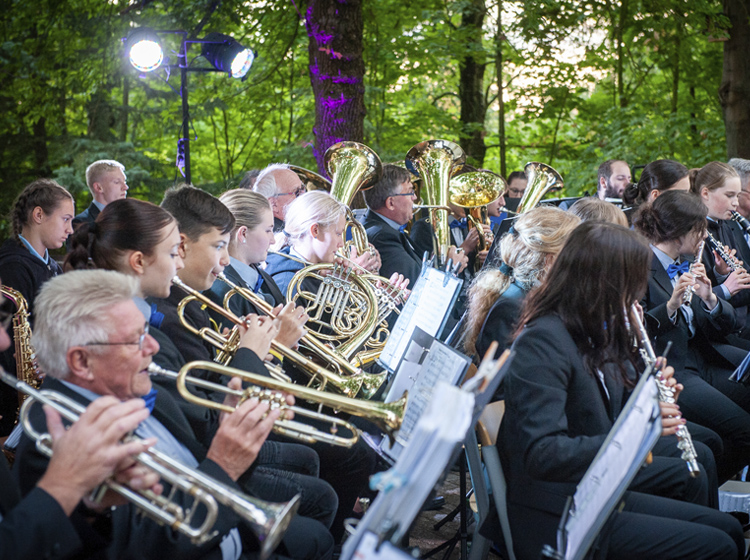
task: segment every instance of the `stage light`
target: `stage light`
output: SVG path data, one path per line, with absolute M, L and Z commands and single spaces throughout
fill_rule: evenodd
M 251 50 L 244 47 L 230 36 L 216 32 L 212 32 L 202 39 L 202 55 L 218 70 L 224 72 L 228 72 L 233 78 L 244 79 L 249 71 L 254 60 L 254 54 Z
M 130 33 L 126 40 L 126 53 L 131 64 L 138 70 L 144 72 L 150 72 L 156 69 L 162 64 L 164 57 L 163 49 L 160 44 L 159 39 L 155 32 L 147 28 L 137 28 Z

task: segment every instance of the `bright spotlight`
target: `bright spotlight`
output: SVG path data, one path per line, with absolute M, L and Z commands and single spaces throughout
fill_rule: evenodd
M 251 50 L 244 47 L 230 36 L 215 32 L 211 32 L 203 39 L 202 50 L 202 55 L 218 70 L 229 73 L 234 78 L 242 79 L 246 77 L 251 67 L 254 60 L 254 54 Z
M 142 72 L 150 72 L 158 68 L 162 63 L 164 58 L 164 54 L 157 35 L 151 30 L 147 28 L 139 28 L 132 31 L 128 36 L 126 40 L 126 52 L 130 62 L 136 69 Z

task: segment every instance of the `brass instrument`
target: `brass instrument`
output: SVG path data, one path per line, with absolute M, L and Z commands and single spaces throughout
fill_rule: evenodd
M 498 199 L 507 189 L 507 183 L 501 176 L 489 171 L 479 171 L 461 174 L 451 179 L 449 192 L 452 203 L 467 210 L 467 221 L 477 230 L 479 237 L 478 252 L 488 249 L 493 239 L 486 239 L 482 225 L 491 225 L 487 212 L 487 206 Z
M 695 478 L 700 474 L 700 467 L 697 460 L 697 455 L 688 428 L 684 425 L 680 425 L 677 430 L 676 435 L 678 439 L 678 447 L 682 452 L 681 457 L 686 463 L 691 476 Z M 647 366 L 654 366 L 657 360 L 656 356 L 644 325 L 640 318 L 639 311 L 634 303 L 631 307 L 630 319 L 635 327 L 642 356 Z M 668 403 L 674 403 L 674 392 L 666 383 L 662 378 L 660 372 L 655 372 L 654 378 L 657 384 L 660 401 Z
M 267 402 L 271 409 L 282 409 L 282 415 L 274 424 L 273 431 L 278 434 L 307 443 L 323 442 L 333 445 L 350 448 L 359 440 L 359 430 L 352 424 L 344 420 L 319 413 L 303 408 L 287 404 L 283 394 L 255 385 L 242 390 L 237 390 L 193 376 L 164 369 L 152 362 L 148 368 L 149 373 L 175 380 L 181 396 L 190 403 L 230 413 L 236 408 L 197 396 L 187 389 L 187 384 L 195 385 L 207 390 L 237 397 L 239 400 L 237 406 L 252 398 Z M 305 424 L 284 418 L 284 411 L 293 412 L 295 417 L 300 416 L 323 422 L 331 423 L 330 434 Z M 342 428 L 353 434 L 348 438 L 337 435 L 338 430 Z
M 36 389 L 40 387 L 42 378 L 39 372 L 34 350 L 31 343 L 31 337 L 32 333 L 29 321 L 29 313 L 27 301 L 21 293 L 11 287 L 3 285 L 0 288 L 2 295 L 14 303 L 16 310 L 12 320 L 17 379 L 23 381 Z M 19 392 L 19 407 L 23 402 L 25 398 L 25 393 Z
M 294 165 L 289 165 L 289 169 L 295 173 L 298 176 L 305 186 L 307 192 L 314 190 L 319 190 L 330 191 L 331 183 L 328 179 L 310 170 Z
M 183 283 L 176 275 L 171 282 L 186 291 L 189 295 L 181 301 L 178 307 L 178 314 L 181 324 L 192 333 L 215 346 L 218 350 L 216 361 L 221 364 L 227 363 L 236 352 L 239 348 L 241 335 L 240 326 L 245 326 L 245 320 L 224 309 L 221 305 L 217 304 L 203 294 Z M 329 384 L 346 396 L 353 397 L 360 391 L 366 380 L 370 383 L 382 382 L 382 376 L 373 376 L 364 373 L 350 377 L 344 377 L 322 367 L 298 352 L 287 347 L 273 340 L 270 348 L 285 358 L 295 363 L 298 368 L 310 376 L 312 381 L 317 380 L 323 389 Z M 197 301 L 235 324 L 229 335 L 225 336 L 209 328 L 197 329 L 187 321 L 184 315 L 184 307 L 192 301 Z
M 410 149 L 406 156 L 406 164 L 408 169 L 419 176 L 422 182 L 421 189 L 425 196 L 430 215 L 430 219 L 434 232 L 434 254 L 439 267 L 446 262 L 448 248 L 451 244 L 451 240 L 448 217 L 448 212 L 443 210 L 447 205 L 449 198 L 448 194 L 450 177 L 463 167 L 466 157 L 464 152 L 460 146 L 447 140 L 429 140 L 419 143 Z
M 355 218 L 350 208 L 351 202 L 358 191 L 366 190 L 379 181 L 382 174 L 382 165 L 379 157 L 373 150 L 363 144 L 349 141 L 343 141 L 328 147 L 324 156 L 325 170 L 332 179 L 330 194 L 334 199 L 344 204 L 347 208 L 347 218 L 346 231 L 351 230 L 352 242 L 359 256 L 370 250 L 365 228 Z
M 524 171 L 526 175 L 528 183 L 517 209 L 517 214 L 522 214 L 535 207 L 548 192 L 562 190 L 564 183 L 562 178 L 556 170 L 550 166 L 539 162 L 531 162 L 526 164 Z
M 695 255 L 695 260 L 691 264 L 689 270 L 690 274 L 694 273 L 694 268 L 696 264 L 701 262 L 701 258 L 703 251 L 705 243 L 705 239 L 700 242 Z M 693 294 L 695 293 L 695 286 L 690 286 L 683 294 L 683 305 L 690 306 L 692 301 Z
M 236 391 L 222 385 L 200 380 L 188 375 L 192 369 L 214 372 L 231 377 L 238 377 L 245 382 L 275 392 L 284 392 L 302 400 L 328 407 L 334 410 L 365 418 L 379 427 L 391 438 L 401 425 L 407 402 L 407 392 L 397 401 L 390 403 L 364 401 L 324 392 L 294 384 L 280 382 L 261 375 L 207 361 L 195 361 L 184 365 L 176 375 L 178 376 L 177 384 L 181 395 L 190 402 L 230 413 L 234 409 L 216 401 L 204 399 L 190 394 L 185 385 L 191 383 L 215 391 L 243 398 L 252 398 L 254 389 Z M 324 432 L 320 432 L 323 436 L 328 437 Z
M 135 457 L 138 462 L 159 474 L 162 480 L 171 486 L 170 492 L 164 497 L 147 490 L 138 492 L 113 480 L 106 481 L 93 495 L 101 499 L 108 488 L 130 501 L 147 516 L 159 524 L 166 525 L 190 538 L 194 544 L 200 545 L 214 538 L 217 532 L 212 529 L 218 517 L 218 503 L 229 508 L 250 525 L 261 543 L 261 558 L 266 559 L 278 544 L 300 504 L 298 495 L 288 502 L 276 504 L 262 501 L 239 492 L 197 470 L 189 468 L 153 447 Z M 86 409 L 83 405 L 58 392 L 36 389 L 4 372 L 0 372 L 2 380 L 28 396 L 21 409 L 19 420 L 26 434 L 36 442 L 37 450 L 51 458 L 53 452 L 50 434 L 36 431 L 30 422 L 30 411 L 35 402 L 46 404 L 58 411 L 62 417 L 74 423 Z M 174 501 L 177 491 L 193 497 L 193 501 L 189 508 L 184 508 Z M 200 507 L 206 511 L 205 519 L 199 525 L 193 524 L 193 516 Z
M 353 365 L 337 351 L 324 344 L 311 331 L 307 330 L 299 341 L 320 359 L 332 365 L 339 374 L 350 376 L 364 376 L 364 382 L 361 390 L 364 396 L 368 398 L 375 394 L 384 380 L 386 375 L 375 376 L 371 374 L 364 374 L 360 368 Z M 258 309 L 270 317 L 275 318 L 272 305 L 263 298 L 251 290 L 237 285 L 220 273 L 216 277 L 231 288 L 224 296 L 223 305 L 224 309 L 229 310 L 231 298 L 237 295 L 246 299 Z

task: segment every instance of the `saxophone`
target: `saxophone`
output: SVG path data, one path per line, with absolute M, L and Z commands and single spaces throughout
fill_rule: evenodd
M 39 372 L 34 350 L 31 344 L 31 327 L 29 321 L 29 314 L 27 301 L 21 293 L 3 284 L 0 288 L 2 295 L 13 302 L 16 307 L 12 322 L 15 347 L 15 354 L 17 378 L 39 390 L 42 379 Z M 19 407 L 25 399 L 25 394 L 19 392 Z

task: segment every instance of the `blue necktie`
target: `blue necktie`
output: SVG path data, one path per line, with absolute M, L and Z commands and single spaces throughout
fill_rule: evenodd
M 460 219 L 462 220 L 455 219 L 450 223 L 450 227 L 451 229 L 456 228 L 466 229 L 467 227 L 467 222 L 466 218 Z
M 153 411 L 157 394 L 157 391 L 154 387 L 150 392 L 141 398 L 145 401 L 147 407 L 152 414 Z
M 667 269 L 668 274 L 670 279 L 674 279 L 675 277 L 688 272 L 690 267 L 690 262 L 684 261 L 679 264 L 670 264 Z
M 408 223 L 399 227 L 399 231 L 400 233 L 404 233 L 406 228 L 408 224 Z

